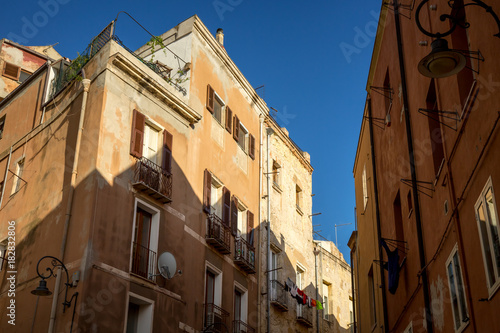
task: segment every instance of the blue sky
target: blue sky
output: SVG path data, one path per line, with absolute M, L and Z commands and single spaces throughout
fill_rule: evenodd
M 203 0 L 179 1 L 112 1 L 43 0 L 39 1 L 8 1 L 2 5 L 2 19 L 0 35 L 26 45 L 49 45 L 57 43 L 56 50 L 71 59 L 85 49 L 90 40 L 115 18 L 119 11 L 127 11 L 154 35 L 159 35 L 196 13 L 213 34 L 219 27 L 224 29 L 226 50 L 238 67 L 254 87 L 265 85 L 259 92 L 269 106 L 278 110 L 277 121 L 288 129 L 293 140 L 305 151 L 310 152 L 313 168 L 313 213 L 322 212 L 319 216 L 313 217 L 313 223 L 325 238 L 335 241 L 334 224 L 353 223 L 337 228 L 339 248 L 349 263 L 349 250 L 347 242 L 354 227 L 354 185 L 352 171 L 366 95 L 365 89 L 381 1 L 358 0 L 317 1 Z M 125 15 L 120 15 L 116 29 L 117 34 L 132 50 L 144 44 L 151 38 Z

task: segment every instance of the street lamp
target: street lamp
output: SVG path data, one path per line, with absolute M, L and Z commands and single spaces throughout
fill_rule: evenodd
M 459 50 L 453 50 L 448 48 L 448 42 L 443 37 L 450 35 L 456 29 L 457 25 L 465 29 L 470 28 L 470 23 L 463 20 L 463 16 L 458 14 L 464 10 L 468 6 L 478 6 L 484 8 L 496 21 L 499 31 L 495 36 L 500 38 L 500 20 L 492 8 L 480 0 L 471 0 L 471 2 L 464 4 L 460 1 L 451 0 L 447 2 L 451 9 L 450 14 L 443 14 L 439 17 L 442 22 L 449 20 L 450 24 L 450 28 L 444 32 L 433 33 L 422 27 L 420 20 L 420 12 L 423 7 L 430 0 L 423 0 L 417 8 L 415 16 L 417 26 L 421 32 L 430 37 L 437 38 L 431 43 L 432 51 L 418 63 L 418 70 L 422 75 L 433 78 L 441 78 L 450 76 L 459 73 L 466 65 L 466 57 L 472 52 Z
M 67 299 L 68 293 L 68 288 L 75 286 L 69 282 L 69 276 L 68 271 L 62 261 L 52 256 L 44 256 L 38 261 L 36 269 L 38 275 L 41 279 L 39 285 L 36 289 L 31 291 L 32 294 L 39 296 L 47 296 L 52 295 L 52 292 L 47 288 L 47 284 L 45 280 L 51 277 L 55 277 L 58 275 L 53 271 L 57 268 L 62 269 L 65 273 L 66 278 L 65 289 L 65 298 L 63 303 L 63 314 L 65 311 L 66 307 L 70 308 L 74 298 L 76 303 L 78 296 L 78 292 L 74 293 L 69 300 Z M 45 259 L 51 259 L 50 263 L 52 267 L 49 266 L 45 269 L 48 273 L 45 275 L 40 273 L 39 267 L 41 262 Z M 75 314 L 76 307 L 75 305 L 73 312 L 70 332 L 72 332 L 74 318 Z

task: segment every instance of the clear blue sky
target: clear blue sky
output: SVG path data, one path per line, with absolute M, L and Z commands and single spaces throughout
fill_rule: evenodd
M 287 127 L 293 140 L 305 151 L 310 152 L 313 168 L 313 213 L 323 213 L 313 218 L 313 224 L 320 224 L 321 235 L 335 242 L 334 224 L 353 223 L 347 226 L 338 227 L 338 246 L 349 263 L 349 250 L 347 242 L 354 227 L 354 190 L 352 171 L 366 95 L 365 89 L 381 1 L 365 0 L 310 1 L 211 0 L 172 1 L 123 1 L 32 0 L 19 2 L 7 1 L 3 4 L 0 37 L 6 37 L 25 45 L 49 45 L 57 43 L 56 51 L 71 59 L 85 49 L 90 40 L 115 18 L 119 11 L 127 11 L 154 35 L 159 35 L 196 13 L 213 34 L 219 27 L 224 29 L 226 51 L 254 87 L 266 86 L 258 91 L 269 106 L 278 110 L 277 119 L 281 126 Z M 120 15 L 115 32 L 132 50 L 144 44 L 151 38 L 127 17 Z

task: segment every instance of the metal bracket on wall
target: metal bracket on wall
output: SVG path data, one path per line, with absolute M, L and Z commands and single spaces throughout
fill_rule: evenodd
M 385 131 L 386 121 L 384 118 L 380 118 L 363 116 L 363 118 L 369 120 L 370 118 L 373 122 L 373 126 L 374 125 L 379 128 Z
M 447 127 L 456 131 L 458 127 L 458 122 L 460 118 L 458 112 L 456 111 L 431 110 L 430 109 L 419 108 L 418 111 L 420 113 L 442 124 Z M 452 126 L 447 124 L 443 121 L 441 121 L 441 117 L 447 119 L 449 119 L 455 122 L 454 126 Z
M 399 6 L 400 10 L 403 9 L 404 10 L 408 11 L 408 14 L 403 14 L 401 11 L 398 13 L 402 16 L 411 20 L 411 14 L 415 6 L 415 0 L 412 0 L 408 1 L 404 1 L 409 3 L 400 3 Z M 394 3 L 395 2 L 385 1 L 383 4 L 383 6 L 387 7 L 389 10 L 393 11 Z
M 394 90 L 390 87 L 384 87 L 386 86 L 380 87 L 374 86 L 370 86 L 370 90 L 373 90 L 373 92 L 377 93 L 387 98 L 392 102 L 393 98 Z
M 476 51 L 464 50 L 456 50 L 454 49 L 450 51 L 453 51 L 461 54 L 465 57 L 472 60 L 476 60 L 477 62 L 477 70 L 474 69 L 468 66 L 464 66 L 467 68 L 471 70 L 477 74 L 479 74 L 479 69 L 480 61 L 484 62 L 486 60 L 485 59 L 480 51 L 481 50 Z
M 429 197 L 432 197 L 432 192 L 436 191 L 435 190 L 434 186 L 434 182 L 420 181 L 416 181 L 417 185 L 417 191 Z M 412 187 L 412 183 L 411 179 L 401 179 L 401 182 L 406 185 Z M 428 191 L 430 192 L 430 194 L 425 192 Z

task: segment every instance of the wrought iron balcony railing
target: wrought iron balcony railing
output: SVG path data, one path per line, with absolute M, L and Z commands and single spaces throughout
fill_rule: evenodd
M 248 274 L 252 274 L 256 273 L 255 268 L 255 250 L 243 237 L 235 238 L 235 258 L 234 260 L 237 265 Z
M 205 304 L 204 323 L 204 328 L 207 329 L 202 332 L 226 333 L 227 321 L 230 313 L 215 304 L 211 303 L 209 304 Z
M 137 160 L 135 167 L 134 181 L 133 186 L 138 190 L 147 194 L 162 203 L 168 203 L 172 201 L 172 174 L 155 163 L 144 157 Z
M 133 241 L 132 258 L 132 268 L 131 272 L 144 278 L 154 280 L 154 277 L 150 277 L 150 274 L 154 274 L 155 270 L 156 258 L 156 253 L 148 248 L 141 245 Z
M 297 308 L 297 321 L 302 324 L 308 327 L 312 327 L 313 325 L 313 308 L 310 308 L 306 305 L 298 305 Z
M 272 304 L 277 308 L 282 311 L 288 311 L 287 293 L 284 288 L 284 285 L 279 282 L 280 281 L 275 280 L 271 280 L 271 304 Z
M 215 214 L 208 214 L 207 221 L 207 228 L 206 241 L 219 251 L 220 253 L 225 254 L 230 254 L 230 241 L 231 233 L 230 228 L 223 223 L 221 218 Z
M 251 327 L 244 322 L 240 320 L 237 320 L 233 321 L 233 333 L 255 333 L 255 329 Z

